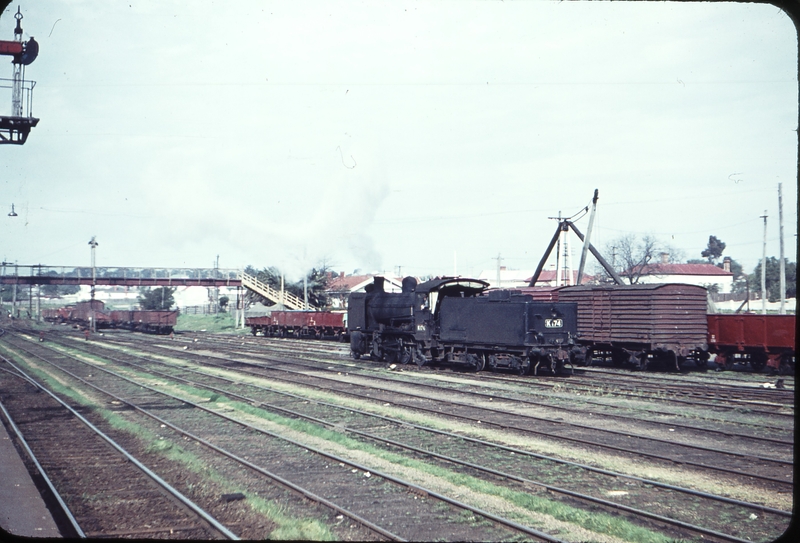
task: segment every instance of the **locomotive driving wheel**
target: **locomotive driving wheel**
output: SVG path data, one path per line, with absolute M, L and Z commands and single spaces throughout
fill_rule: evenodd
M 522 376 L 529 375 L 531 368 L 531 361 L 529 357 L 526 357 L 519 359 L 519 365 L 517 369 L 518 375 Z
M 407 346 L 403 346 L 401 351 L 399 360 L 401 364 L 406 365 L 410 363 L 414 358 L 413 352 L 411 347 Z
M 413 359 L 415 363 L 416 363 L 418 367 L 422 367 L 427 361 L 426 357 L 421 347 L 417 346 L 417 347 L 413 349 Z

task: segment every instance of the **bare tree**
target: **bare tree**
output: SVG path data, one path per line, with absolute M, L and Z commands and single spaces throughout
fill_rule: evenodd
M 637 284 L 642 276 L 646 274 L 653 262 L 660 262 L 662 255 L 666 255 L 667 263 L 682 262 L 683 256 L 682 252 L 663 242 L 650 233 L 640 236 L 634 234 L 625 234 L 604 245 L 605 260 L 610 260 L 615 269 L 620 270 L 620 275 L 631 284 Z M 603 271 L 598 271 L 601 279 L 607 274 Z

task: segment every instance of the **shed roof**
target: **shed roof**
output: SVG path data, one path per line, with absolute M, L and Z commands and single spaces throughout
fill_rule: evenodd
M 646 265 L 643 269 L 642 275 L 698 275 L 721 276 L 733 276 L 733 272 L 727 271 L 712 264 L 689 264 L 658 263 Z M 624 271 L 622 275 L 628 275 Z

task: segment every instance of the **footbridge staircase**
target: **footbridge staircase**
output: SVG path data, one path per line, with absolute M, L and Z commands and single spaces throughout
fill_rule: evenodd
M 291 293 L 274 289 L 269 285 L 260 281 L 255 277 L 243 272 L 241 274 L 241 282 L 242 286 L 272 301 L 277 304 L 282 304 L 286 309 L 301 310 L 306 308 L 303 300 Z M 308 309 L 315 309 L 309 303 Z

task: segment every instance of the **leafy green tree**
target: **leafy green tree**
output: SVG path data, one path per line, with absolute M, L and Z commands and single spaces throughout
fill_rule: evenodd
M 144 287 L 139 289 L 139 293 L 138 302 L 143 310 L 169 310 L 175 303 L 173 295 L 176 289 L 169 287 L 158 287 L 156 288 Z
M 778 258 L 772 257 L 766 259 L 765 275 L 766 291 L 767 298 L 772 302 L 780 300 L 780 262 Z M 786 286 L 786 298 L 796 298 L 796 263 L 785 260 Z M 747 279 L 749 284 L 750 291 L 761 294 L 761 269 L 762 265 L 760 261 L 754 271 Z
M 50 284 L 48 285 L 41 285 L 41 293 L 46 296 L 57 297 L 74 294 L 80 292 L 80 285 L 64 285 Z
M 716 236 L 710 235 L 707 247 L 701 252 L 701 256 L 708 259 L 708 263 L 715 264 L 724 251 L 726 244 L 720 240 Z
M 224 310 L 228 305 L 229 301 L 229 297 L 227 296 L 221 296 L 219 299 L 219 306 Z

